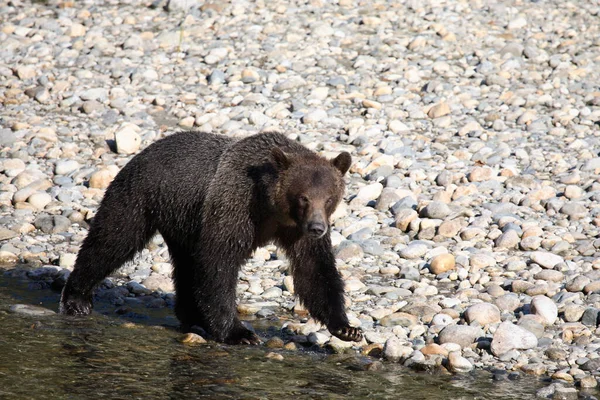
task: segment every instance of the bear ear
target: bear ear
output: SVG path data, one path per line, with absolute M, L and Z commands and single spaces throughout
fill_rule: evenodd
M 271 151 L 271 154 L 277 169 L 281 170 L 285 170 L 286 169 L 290 166 L 291 162 L 291 161 L 287 154 L 284 152 L 278 147 L 273 147 Z
M 346 173 L 349 169 L 351 165 L 352 161 L 351 155 L 347 152 L 341 152 L 335 159 L 331 160 L 332 165 L 340 171 L 342 175 L 345 175 Z

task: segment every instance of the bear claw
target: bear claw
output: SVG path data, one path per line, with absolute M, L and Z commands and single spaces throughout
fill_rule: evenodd
M 362 331 L 358 328 L 348 326 L 334 331 L 331 333 L 338 338 L 345 341 L 352 341 L 357 342 L 362 340 L 363 336 Z
M 246 329 L 235 332 L 225 339 L 225 344 L 238 345 L 258 345 L 262 343 L 262 341 L 256 334 L 249 330 Z

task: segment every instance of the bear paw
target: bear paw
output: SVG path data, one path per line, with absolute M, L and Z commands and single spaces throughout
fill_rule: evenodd
M 257 345 L 262 343 L 261 339 L 253 332 L 243 327 L 238 327 L 240 328 L 235 329 L 232 333 L 228 335 L 224 342 L 228 344 L 236 345 L 240 344 L 243 345 Z
M 87 315 L 91 313 L 92 309 L 92 301 L 79 297 L 74 296 L 66 297 L 63 294 L 63 298 L 60 303 L 59 310 L 60 314 L 71 315 Z
M 335 336 L 340 339 L 346 341 L 352 341 L 357 342 L 362 340 L 363 336 L 362 331 L 358 328 L 348 326 L 331 332 Z

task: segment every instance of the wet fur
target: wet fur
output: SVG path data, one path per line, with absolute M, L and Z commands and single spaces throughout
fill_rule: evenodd
M 102 280 L 143 249 L 157 230 L 163 236 L 171 254 L 176 294 L 175 313 L 183 325 L 202 325 L 216 340 L 231 343 L 259 343 L 258 337 L 240 323 L 236 309 L 236 288 L 239 269 L 257 247 L 273 242 L 284 249 L 289 259 L 297 295 L 314 318 L 325 324 L 332 333 L 344 340 L 359 340 L 363 337 L 358 329 L 350 327 L 344 309 L 343 282 L 336 268 L 328 229 L 322 237 L 314 238 L 306 234 L 307 219 L 324 215 L 327 220 L 341 199 L 344 191 L 343 177 L 352 160 L 347 152 L 330 162 L 278 133 L 259 134 L 238 141 L 224 136 L 183 131 L 156 142 L 131 160 L 110 185 L 78 254 L 76 265 L 63 290 L 60 309 L 63 314 L 83 315 L 91 313 L 93 290 Z M 309 199 L 309 205 L 298 203 L 298 196 Z

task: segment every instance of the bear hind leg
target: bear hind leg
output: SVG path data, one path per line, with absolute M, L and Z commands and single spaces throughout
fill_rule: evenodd
M 173 271 L 172 275 L 175 287 L 175 313 L 185 331 L 195 325 L 203 325 L 203 320 L 202 315 L 196 304 L 194 293 L 194 283 L 195 279 L 194 268 L 194 261 L 189 252 L 177 245 L 171 240 L 165 238 L 169 251 L 173 267 Z
M 75 266 L 68 279 L 62 292 L 59 309 L 61 313 L 69 315 L 86 315 L 91 313 L 93 289 L 105 278 L 124 264 L 133 259 L 136 253 L 142 250 L 156 231 L 147 222 L 144 218 L 124 217 L 128 214 L 121 214 L 117 216 L 113 214 L 108 215 L 101 209 L 95 217 L 87 237 L 84 241 L 78 254 Z

